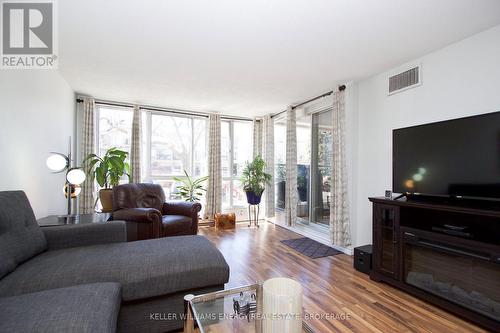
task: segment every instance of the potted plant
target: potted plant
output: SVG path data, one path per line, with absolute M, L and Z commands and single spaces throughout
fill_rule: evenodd
M 252 205 L 256 205 L 260 203 L 262 194 L 265 188 L 265 185 L 271 181 L 272 177 L 271 175 L 265 172 L 265 162 L 260 156 L 256 156 L 252 162 L 248 163 L 247 161 L 242 173 L 241 181 L 243 188 L 246 193 L 247 199 L 248 204 Z
M 110 148 L 103 157 L 100 157 L 95 154 L 90 154 L 84 159 L 83 164 L 88 175 L 91 180 L 96 180 L 101 188 L 99 191 L 99 198 L 104 212 L 112 211 L 113 200 L 113 196 L 112 188 L 117 185 L 124 174 L 128 176 L 130 183 L 129 164 L 125 161 L 129 153 L 115 148 Z
M 199 202 L 203 194 L 206 190 L 202 185 L 208 178 L 208 176 L 197 178 L 199 179 L 192 179 L 184 169 L 185 177 L 182 178 L 178 177 L 173 177 L 174 180 L 182 184 L 183 185 L 177 186 L 178 194 L 183 200 L 190 202 Z

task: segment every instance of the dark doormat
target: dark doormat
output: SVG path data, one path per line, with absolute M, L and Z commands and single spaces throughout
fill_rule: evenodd
M 286 245 L 300 253 L 314 259 L 334 255 L 341 254 L 342 252 L 313 240 L 305 237 L 303 238 L 285 240 L 281 240 L 282 243 Z

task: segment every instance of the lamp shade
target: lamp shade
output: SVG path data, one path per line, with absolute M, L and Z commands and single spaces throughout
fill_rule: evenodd
M 51 153 L 51 155 L 47 158 L 46 163 L 46 165 L 49 169 L 50 170 L 54 172 L 60 172 L 67 168 L 69 163 L 68 162 L 68 158 L 62 154 L 56 153 Z
M 264 333 L 302 333 L 302 297 L 303 293 L 301 284 L 291 279 L 285 278 L 273 278 L 264 282 L 263 287 L 263 315 L 264 313 L 263 330 Z
M 79 168 L 73 168 L 68 171 L 66 178 L 69 183 L 75 185 L 79 185 L 83 183 L 85 181 L 86 177 L 86 176 L 83 170 Z

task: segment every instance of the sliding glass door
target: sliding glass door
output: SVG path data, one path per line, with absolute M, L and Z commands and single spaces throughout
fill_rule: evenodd
M 312 141 L 311 176 L 311 222 L 317 223 L 323 225 L 329 225 L 330 207 L 331 198 L 330 197 L 330 192 L 332 165 L 332 150 L 333 146 L 332 125 L 332 110 L 313 114 L 312 119 L 312 133 L 311 137 Z
M 332 133 L 332 110 L 328 109 L 317 112 L 309 112 L 303 109 L 296 109 L 297 153 L 297 221 L 303 225 L 324 227 L 329 225 L 330 207 L 331 198 L 330 193 L 332 165 L 333 138 Z M 274 124 L 275 166 L 275 207 L 279 216 L 281 211 L 285 209 L 286 159 L 286 122 L 284 118 L 277 118 Z

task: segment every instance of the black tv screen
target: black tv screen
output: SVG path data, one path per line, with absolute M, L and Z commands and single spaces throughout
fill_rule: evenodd
M 441 196 L 481 198 L 500 198 L 500 111 L 487 114 L 393 130 L 393 192 Z

